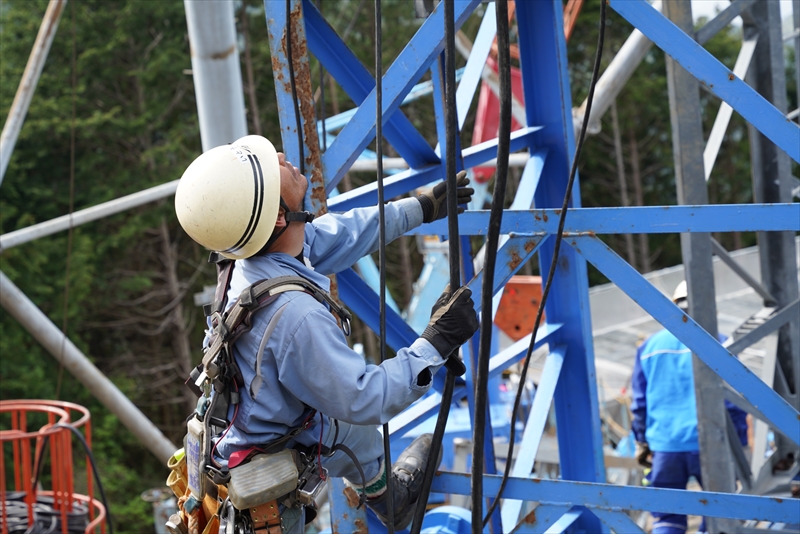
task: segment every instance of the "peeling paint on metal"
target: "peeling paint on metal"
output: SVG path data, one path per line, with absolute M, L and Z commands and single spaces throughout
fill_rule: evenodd
M 528 514 L 524 517 L 523 522 L 524 523 L 528 525 L 535 525 L 537 520 L 536 515 L 536 510 L 533 510 Z
M 353 488 L 349 487 L 345 487 L 343 491 L 345 497 L 349 506 L 354 508 L 358 506 L 359 502 L 359 498 L 357 492 Z
M 519 253 L 519 249 L 515 246 L 510 248 L 509 253 L 510 258 L 507 264 L 510 270 L 513 271 L 522 263 L 522 258 Z

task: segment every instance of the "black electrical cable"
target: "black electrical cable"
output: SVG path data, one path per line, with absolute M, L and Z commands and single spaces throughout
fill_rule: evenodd
M 510 429 L 509 448 L 504 474 L 496 498 L 482 522 L 485 526 L 499 502 L 509 477 L 513 458 L 515 437 L 515 426 L 526 381 L 526 377 L 539 327 L 547 298 L 552 284 L 557 264 L 566 216 L 576 175 L 579 160 L 584 142 L 594 96 L 595 89 L 599 73 L 604 43 L 606 20 L 606 2 L 602 0 L 601 6 L 599 38 L 587 100 L 586 109 L 576 149 L 574 155 L 559 220 L 552 258 L 545 286 L 543 290 L 541 301 L 535 320 L 534 327 L 521 374 L 513 410 Z
M 300 174 L 305 175 L 304 160 L 305 162 L 304 148 L 302 134 L 302 127 L 300 110 L 296 87 L 294 70 L 292 52 L 293 36 L 291 18 L 291 0 L 286 0 L 286 50 L 287 62 L 289 70 L 290 85 L 297 129 L 298 151 L 299 166 Z
M 473 447 L 471 477 L 472 516 L 472 532 L 480 534 L 483 526 L 483 475 L 485 471 L 485 450 L 489 363 L 492 340 L 492 306 L 495 265 L 506 192 L 510 146 L 511 118 L 511 83 L 508 8 L 507 0 L 496 0 L 496 15 L 498 58 L 498 72 L 500 80 L 500 90 L 499 94 L 500 106 L 495 182 L 488 231 L 482 284 L 481 303 L 481 321 L 480 340 L 474 384 L 475 390 L 474 395 L 475 399 L 473 433 Z
M 78 429 L 72 425 L 63 423 L 59 423 L 53 426 L 58 427 L 66 428 L 71 431 L 81 444 L 90 462 L 102 503 L 105 508 L 106 516 L 106 521 L 108 528 L 108 533 L 113 534 L 113 528 L 109 506 L 97 468 L 93 454 L 84 437 Z
M 33 534 L 42 534 L 61 531 L 61 512 L 53 507 L 54 502 L 52 497 L 46 496 L 38 496 L 34 509 L 34 525 L 29 530 L 27 526 L 28 522 L 27 507 L 9 507 L 9 502 L 22 501 L 25 496 L 24 492 L 7 493 L 7 499 L 4 505 L 8 511 L 9 521 L 8 525 L 10 533 L 23 532 Z M 77 437 L 84 449 L 89 459 L 101 499 L 106 511 L 106 519 L 109 534 L 113 534 L 113 527 L 108 502 L 97 469 L 94 457 L 84 437 L 77 428 L 71 425 L 60 423 L 53 426 L 68 429 Z M 80 503 L 72 503 L 73 511 L 68 513 L 68 531 L 82 533 L 88 523 L 88 507 Z M 50 438 L 46 435 L 35 459 L 32 486 L 37 487 L 40 479 L 46 450 L 50 443 Z M 20 530 L 16 527 L 24 524 Z
M 374 0 L 375 60 L 376 98 L 376 146 L 379 229 L 380 309 L 380 360 L 382 364 L 386 359 L 386 238 L 382 157 L 383 155 L 382 146 L 383 142 L 382 127 L 383 118 L 382 107 L 382 45 L 381 0 Z M 387 526 L 389 534 L 394 534 L 394 489 L 392 485 L 391 453 L 389 429 L 388 423 L 383 423 L 384 466 L 386 480 Z
M 445 170 L 447 185 L 448 233 L 450 284 L 450 292 L 455 292 L 461 285 L 460 258 L 460 244 L 458 224 L 457 180 L 456 175 L 456 146 L 457 124 L 455 90 L 455 53 L 454 0 L 443 0 L 444 6 L 445 45 L 444 49 L 445 61 L 445 103 L 444 107 L 445 121 Z M 418 499 L 410 532 L 414 534 L 420 533 L 435 472 L 438 467 L 438 460 L 455 386 L 455 377 L 463 375 L 466 369 L 459 357 L 457 352 L 447 358 L 446 363 L 447 372 L 438 417 L 434 430 L 431 449 L 425 467 L 421 492 Z

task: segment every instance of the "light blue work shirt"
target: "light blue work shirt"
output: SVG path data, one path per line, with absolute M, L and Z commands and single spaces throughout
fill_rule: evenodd
M 360 460 L 368 480 L 377 474 L 382 454 L 380 434 L 375 426 L 385 423 L 429 390 L 432 380 L 422 386 L 417 384 L 417 376 L 428 368 L 434 374 L 445 361 L 429 342 L 420 338 L 380 365 L 367 364 L 362 356 L 352 350 L 332 313 L 311 295 L 297 290 L 279 294 L 274 303 L 254 315 L 252 329 L 236 341 L 233 353 L 244 380 L 240 404 L 228 411 L 234 422 L 217 444 L 217 454 L 226 459 L 234 452 L 265 444 L 283 436 L 303 423 L 314 408 L 318 412 L 311 427 L 297 436 L 295 442 L 305 445 L 324 444 L 331 447 L 334 437 L 332 418 L 341 422 L 337 442 L 345 442 Z M 355 208 L 344 214 L 326 214 L 305 225 L 304 264 L 285 253 L 273 253 L 236 261 L 228 294 L 228 309 L 234 304 L 243 289 L 260 280 L 289 275 L 303 277 L 324 290 L 329 291 L 329 280 L 325 275 L 342 271 L 379 247 L 378 208 Z M 385 205 L 386 237 L 390 241 L 422 223 L 422 213 L 418 200 L 411 198 Z M 254 378 L 257 352 L 271 318 L 285 304 L 284 309 L 266 343 L 261 362 L 262 383 L 254 398 L 249 393 Z M 333 476 L 343 476 L 357 483 L 361 482 L 349 459 L 339 452 L 323 462 Z
M 697 415 L 691 350 L 667 330 L 662 330 L 646 340 L 637 350 L 632 378 L 632 429 L 637 441 L 647 443 L 652 451 L 673 453 L 698 451 Z M 725 405 L 730 414 L 742 445 L 747 445 L 747 430 L 746 413 L 726 400 Z M 725 336 L 717 335 L 720 342 L 726 340 Z

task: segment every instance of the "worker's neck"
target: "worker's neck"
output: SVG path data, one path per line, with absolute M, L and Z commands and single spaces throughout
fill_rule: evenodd
M 303 251 L 304 235 L 304 229 L 305 223 L 297 222 L 293 222 L 272 245 L 267 251 L 267 253 L 284 253 L 296 258 L 301 255 Z

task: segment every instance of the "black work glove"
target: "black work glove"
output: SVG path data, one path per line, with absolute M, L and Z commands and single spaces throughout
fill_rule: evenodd
M 642 466 L 648 468 L 652 468 L 652 463 L 651 459 L 652 453 L 647 442 L 636 442 L 636 458 L 638 463 Z
M 460 287 L 455 293 L 451 294 L 449 284 L 432 308 L 432 315 L 428 325 L 421 336 L 432 344 L 443 358 L 448 358 L 478 330 L 480 325 L 474 307 L 474 303 L 471 297 L 471 290 L 465 286 Z
M 447 184 L 445 180 L 435 186 L 424 191 L 416 197 L 419 201 L 423 211 L 423 222 L 427 223 L 444 218 L 447 214 Z M 474 192 L 474 188 L 466 187 L 471 183 L 464 170 L 456 174 L 457 184 L 457 203 L 460 205 L 469 203 Z M 462 213 L 465 209 L 459 206 L 458 213 Z

